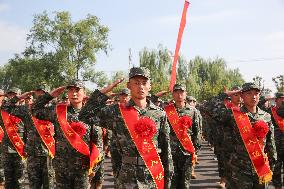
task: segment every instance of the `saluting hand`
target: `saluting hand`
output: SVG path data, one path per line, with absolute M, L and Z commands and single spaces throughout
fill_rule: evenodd
M 59 87 L 50 92 L 50 95 L 55 98 L 56 97 L 57 97 L 65 90 L 66 86 L 62 86 L 60 87 Z
M 33 91 L 28 91 L 30 92 L 26 92 L 21 95 L 18 96 L 19 99 L 25 99 L 30 96 L 35 92 Z
M 101 93 L 105 94 L 109 92 L 115 87 L 119 84 L 124 81 L 124 78 L 120 78 L 122 79 L 118 79 L 113 83 L 107 86 L 100 90 Z
M 160 97 L 170 92 L 171 91 L 167 91 L 163 90 L 165 91 L 161 91 L 155 94 L 155 96 Z

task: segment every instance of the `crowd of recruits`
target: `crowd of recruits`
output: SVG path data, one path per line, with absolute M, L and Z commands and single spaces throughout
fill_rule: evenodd
M 25 151 L 27 155 L 27 166 L 30 188 L 89 188 L 91 183 L 92 188 L 101 188 L 103 179 L 103 159 L 94 167 L 92 175 L 88 175 L 89 159 L 74 149 L 62 133 L 57 115 L 55 103 L 49 103 L 67 89 L 69 104 L 67 108 L 67 122 L 80 122 L 86 127 L 82 139 L 88 144 L 93 141 L 103 157 L 104 151 L 102 139 L 102 127 L 112 131 L 111 154 L 116 188 L 157 188 L 153 178 L 130 136 L 123 119 L 118 104 L 109 105 L 106 94 L 123 80 L 117 80 L 112 84 L 100 90 L 95 90 L 85 104 L 85 91 L 84 84 L 79 81 L 72 82 L 67 86 L 59 87 L 49 93 L 42 88 L 20 95 L 15 91 L 8 91 L 6 95 L 8 99 L 2 106 L 2 110 L 22 119 L 17 125 L 19 134 L 25 142 Z M 130 100 L 126 91 L 122 91 L 121 97 L 127 107 L 133 107 L 140 116 L 146 116 L 154 120 L 158 129 L 152 138 L 163 165 L 164 171 L 163 179 L 165 184 L 163 188 L 189 188 L 193 163 L 192 158 L 193 154 L 185 150 L 175 134 L 162 108 L 167 105 L 158 100 L 159 95 L 148 98 L 151 87 L 150 73 L 147 69 L 139 67 L 130 70 L 127 86 L 130 91 Z M 226 133 L 224 127 L 218 136 L 223 142 L 219 158 L 224 164 L 223 168 L 219 165 L 219 169 L 225 169 L 227 174 L 221 175 L 221 184 L 226 183 L 228 188 L 265 188 L 268 184 L 258 184 L 255 173 L 251 165 L 246 167 L 250 170 L 250 175 L 239 173 L 240 177 L 236 176 L 232 177 L 234 170 L 228 166 L 226 160 L 231 160 L 231 155 L 239 155 L 232 148 L 233 143 L 228 141 L 231 137 L 226 136 L 230 131 Z M 5 134 L 3 139 L 2 146 L 3 165 L 5 174 L 5 188 L 23 188 L 23 172 L 25 164 L 23 160 L 17 153 Z M 183 85 L 175 84 L 173 91 L 173 100 L 174 106 L 180 117 L 186 115 L 192 119 L 192 124 L 186 132 L 190 135 L 196 151 L 200 148 L 202 127 L 200 123 L 201 117 L 197 110 L 186 102 L 186 90 Z M 264 119 L 260 116 L 255 116 L 260 113 L 256 107 L 259 96 L 259 88 L 249 83 L 241 89 L 227 92 L 231 97 L 239 95 L 243 97 L 245 111 L 251 112 L 255 119 Z M 56 141 L 56 151 L 54 159 L 50 157 L 48 151 L 34 127 L 32 120 L 33 115 L 41 120 L 47 120 L 52 122 L 54 128 L 50 128 Z M 214 107 L 210 114 L 211 118 L 225 126 L 228 121 L 222 122 L 222 117 L 219 112 L 229 112 L 230 107 L 224 107 L 224 103 L 220 102 L 220 98 L 216 98 Z M 273 150 L 274 139 L 271 134 L 269 140 L 271 145 L 267 145 L 270 151 L 269 158 L 272 167 L 279 165 L 280 153 L 276 159 Z M 23 99 L 27 99 L 33 92 L 38 99 L 30 106 L 20 106 L 16 104 Z M 197 102 L 191 96 L 188 100 L 192 103 Z M 283 100 L 284 96 L 278 96 L 278 98 Z M 280 136 L 283 141 L 283 130 Z M 279 174 L 275 173 L 274 181 Z M 230 148 L 230 154 L 225 152 Z M 281 187 L 281 172 L 280 174 L 280 189 Z M 273 129 L 272 123 L 269 130 Z M 214 146 L 219 142 L 213 142 Z M 4 145 L 6 140 L 8 145 Z M 279 112 L 281 117 L 281 108 Z M 278 150 L 277 152 L 284 154 Z

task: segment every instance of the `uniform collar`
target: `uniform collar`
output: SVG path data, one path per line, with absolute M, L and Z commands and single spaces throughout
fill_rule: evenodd
M 126 107 L 134 107 L 136 109 L 141 109 L 137 106 L 136 106 L 135 102 L 131 99 L 126 103 Z M 147 99 L 146 102 L 147 100 L 147 104 L 146 108 L 151 109 L 157 109 L 157 106 L 153 104 L 150 100 Z

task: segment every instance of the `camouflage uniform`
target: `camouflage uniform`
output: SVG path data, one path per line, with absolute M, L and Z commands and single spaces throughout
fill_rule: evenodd
M 275 121 L 272 115 L 271 108 L 270 110 L 273 124 L 275 127 L 274 133 L 275 135 L 275 141 L 277 153 L 277 159 L 275 165 L 275 167 L 273 173 L 273 184 L 275 187 L 279 187 L 281 188 L 284 184 L 284 179 L 283 174 L 280 173 L 283 171 L 284 163 L 284 134 Z M 276 94 L 276 98 L 282 98 L 284 97 L 284 93 L 279 93 L 281 92 L 277 93 Z M 281 177 L 283 177 L 283 180 L 281 180 Z M 284 119 L 284 116 L 283 117 Z
M 227 109 L 226 109 L 225 105 L 219 114 L 219 121 L 221 121 L 226 129 L 223 133 L 230 133 L 231 137 L 228 138 L 224 137 L 224 144 L 225 144 L 223 153 L 230 157 L 229 161 L 225 162 L 230 170 L 230 176 L 226 178 L 227 180 L 226 187 L 230 189 L 230 188 L 243 189 L 252 189 L 250 188 L 261 189 L 268 188 L 268 184 L 259 184 L 259 179 L 256 173 L 242 139 L 239 133 L 239 130 L 232 113 L 232 109 Z M 271 118 L 269 114 L 258 108 L 255 114 L 251 113 L 247 110 L 245 106 L 240 107 L 240 111 L 247 114 L 252 125 L 255 121 L 262 120 L 269 124 L 269 130 L 264 141 L 264 146 L 262 150 L 267 153 L 271 168 L 273 170 L 276 158 L 276 151 L 274 139 L 274 127 L 271 121 Z M 257 89 L 259 88 L 251 83 L 247 83 L 243 85 L 243 90 Z
M 3 163 L 2 160 L 3 162 L 2 157 L 2 150 L 3 152 L 2 147 L 2 142 L 0 142 L 0 184 L 4 182 L 4 172 Z M 3 128 L 1 125 L 0 127 Z
M 52 166 L 51 158 L 48 154 L 48 150 L 42 140 L 35 127 L 29 107 L 27 105 L 23 105 L 17 106 L 16 103 L 21 99 L 14 97 L 3 105 L 2 109 L 20 118 L 25 126 L 26 130 L 26 137 L 27 135 L 25 146 L 25 151 L 27 154 L 27 169 L 29 181 L 29 185 L 31 189 L 37 189 L 42 187 L 45 189 L 54 188 L 54 172 Z
M 68 141 L 60 127 L 57 116 L 56 111 L 56 106 L 45 107 L 53 98 L 48 92 L 42 96 L 38 98 L 34 104 L 32 111 L 33 115 L 37 118 L 43 120 L 47 120 L 53 123 L 55 133 L 54 137 L 56 142 L 55 158 L 53 160 L 53 165 L 55 172 L 56 188 L 61 189 L 82 188 L 86 188 L 90 187 L 88 175 L 89 166 L 90 162 L 89 157 L 83 155 L 75 150 Z M 94 134 L 96 131 L 90 125 L 84 124 L 86 130 L 86 134 L 82 138 L 86 144 L 91 145 L 91 140 L 95 143 L 99 150 L 103 156 L 102 135 L 98 132 L 96 137 Z M 67 122 L 78 122 L 78 115 L 81 109 L 76 109 L 71 105 L 67 105 Z M 78 81 L 74 81 L 71 85 L 78 87 L 83 88 L 83 84 Z M 98 170 L 98 166 L 94 167 L 94 171 Z M 100 164 L 97 165 L 100 166 Z
M 173 129 L 171 127 L 170 137 L 172 154 L 173 158 L 174 172 L 172 179 L 171 188 L 175 189 L 176 188 L 190 188 L 190 182 L 192 170 L 192 154 L 189 153 L 185 151 L 179 140 L 176 135 Z M 198 121 L 195 117 L 196 117 L 196 112 L 195 108 L 194 108 L 187 106 L 183 108 L 177 108 L 176 106 L 176 110 L 179 116 L 183 116 L 185 115 L 191 117 L 193 122 L 192 126 L 188 129 L 188 133 L 191 138 L 193 144 L 196 150 L 198 148 L 196 147 L 201 145 L 198 141 L 199 130 Z
M 106 101 L 108 97 L 96 90 L 94 91 L 89 100 L 80 113 L 79 119 L 89 124 L 98 124 L 101 126 L 117 132 L 113 135 L 119 143 L 121 148 L 122 162 L 117 178 L 116 188 L 131 188 L 148 189 L 156 188 L 155 184 L 149 171 L 139 153 L 131 137 L 120 112 L 118 104 L 106 106 Z M 169 135 L 170 129 L 166 119 L 165 112 L 158 107 L 154 105 L 151 101 L 147 100 L 147 108 L 142 109 L 135 105 L 134 101 L 130 100 L 126 105 L 126 107 L 131 107 L 135 108 L 140 116 L 147 116 L 156 122 L 158 132 L 154 135 L 153 140 L 161 159 L 165 173 L 165 188 L 170 188 L 170 182 L 173 169 Z M 149 72 L 141 68 L 132 68 L 130 71 L 129 78 L 134 77 L 133 75 L 140 75 L 149 79 Z
M 0 125 L 3 125 L 3 129 L 5 134 L 3 138 L 2 145 L 2 155 L 4 171 L 5 181 L 5 188 L 8 189 L 20 189 L 24 188 L 24 171 L 26 167 L 26 163 L 20 156 L 17 152 L 10 140 L 6 132 L 3 121 L 1 116 L 1 123 Z M 23 141 L 25 144 L 26 142 L 26 129 L 23 123 L 24 122 L 18 122 L 17 127 L 18 131 L 17 132 Z M 11 93 L 20 94 L 20 89 L 14 87 L 7 91 L 7 93 Z M 1 109 L 3 109 L 5 105 L 6 102 L 2 105 Z

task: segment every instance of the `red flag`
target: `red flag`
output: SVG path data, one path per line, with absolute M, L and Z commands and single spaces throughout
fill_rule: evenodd
M 185 0 L 182 16 L 180 24 L 180 26 L 177 40 L 176 47 L 174 57 L 174 61 L 173 61 L 171 77 L 170 88 L 171 92 L 173 89 L 173 87 L 176 82 L 176 67 L 179 54 L 183 32 L 186 24 L 186 18 L 187 10 L 189 5 L 189 1 L 187 0 Z

